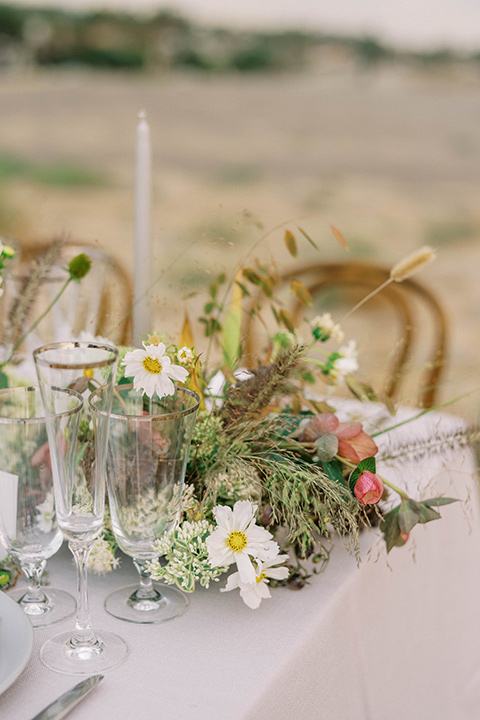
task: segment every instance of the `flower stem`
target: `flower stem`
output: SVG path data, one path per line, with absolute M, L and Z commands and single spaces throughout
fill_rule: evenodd
M 369 300 L 391 283 L 394 280 L 390 277 L 379 286 L 372 291 L 367 295 L 360 301 L 350 310 L 343 317 L 340 321 L 341 324 L 354 313 L 358 309 L 362 306 Z
M 70 283 L 73 279 L 73 276 L 69 276 L 60 290 L 44 311 L 22 336 L 13 347 L 7 359 L 0 364 L 0 370 L 8 364 L 16 352 L 28 336 L 39 324 L 51 310 L 58 301 Z
M 409 496 L 402 490 L 390 481 L 386 480 L 383 476 L 379 475 L 380 476 L 385 486 L 386 484 L 387 486 L 398 494 L 399 494 L 403 501 L 404 500 L 408 500 Z

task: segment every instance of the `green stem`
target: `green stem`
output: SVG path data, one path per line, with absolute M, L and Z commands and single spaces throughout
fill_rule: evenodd
M 4 362 L 0 363 L 0 370 L 8 364 L 16 352 L 31 332 L 35 330 L 39 324 L 51 310 L 58 301 L 70 283 L 74 278 L 70 275 L 60 290 L 44 311 L 22 336 L 13 347 L 8 358 Z
M 399 494 L 403 501 L 404 500 L 408 500 L 409 496 L 402 490 L 391 482 L 385 479 L 383 476 L 379 475 L 385 485 L 386 485 L 397 493 Z
M 391 431 L 420 418 L 429 413 L 434 412 L 451 405 L 466 397 L 469 397 L 476 390 L 473 390 L 437 405 L 431 408 L 427 408 L 418 413 L 414 416 L 406 419 L 396 424 L 371 434 L 372 439 L 380 435 Z

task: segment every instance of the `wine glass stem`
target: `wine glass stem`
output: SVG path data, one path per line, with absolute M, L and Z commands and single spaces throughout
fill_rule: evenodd
M 87 578 L 87 560 L 92 548 L 93 542 L 86 543 L 75 541 L 69 541 L 69 547 L 74 557 L 77 569 L 77 612 L 75 626 L 75 630 L 71 641 L 76 645 L 88 645 L 93 644 L 96 640 L 95 634 L 92 627 L 89 610 Z
M 140 585 L 136 592 L 136 597 L 140 599 L 151 599 L 156 593 L 151 576 L 147 571 L 145 566 L 147 562 L 137 558 L 133 558 L 134 565 L 139 573 L 140 579 Z
M 22 603 L 42 604 L 46 602 L 46 597 L 40 587 L 40 583 L 43 572 L 46 565 L 46 560 L 42 560 L 38 562 L 25 562 L 20 564 L 27 581 L 28 589 L 26 594 L 22 599 Z

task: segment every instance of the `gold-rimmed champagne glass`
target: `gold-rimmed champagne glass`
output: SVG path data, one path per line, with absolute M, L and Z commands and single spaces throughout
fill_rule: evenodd
M 105 602 L 105 609 L 113 616 L 135 623 L 159 623 L 183 613 L 187 606 L 186 596 L 179 590 L 165 584 L 153 582 L 148 570 L 148 562 L 159 557 L 156 542 L 167 532 L 174 529 L 179 519 L 186 464 L 200 399 L 195 392 L 177 385 L 173 396 L 147 398 L 127 384 L 115 387 L 110 423 L 106 468 L 109 505 L 113 531 L 120 549 L 132 558 L 139 575 L 138 584 L 120 588 L 109 595 Z M 105 402 L 103 389 L 93 393 L 90 400 L 94 418 L 102 415 Z
M 0 539 L 12 557 L 18 559 L 27 582 L 27 588 L 10 591 L 9 596 L 18 602 L 36 628 L 50 626 L 66 619 L 74 614 L 76 607 L 74 598 L 67 592 L 51 587 L 45 588 L 41 587 L 41 579 L 48 559 L 57 552 L 64 540 L 56 519 L 54 500 L 52 466 L 47 437 L 47 430 L 39 387 L 19 387 L 0 389 Z M 51 419 L 55 434 L 68 435 L 74 434 L 83 400 L 74 390 L 55 390 L 55 413 Z
M 59 672 L 81 675 L 97 673 L 115 667 L 125 658 L 127 650 L 125 642 L 115 634 L 93 628 L 89 614 L 86 563 L 94 541 L 102 531 L 105 499 L 105 457 L 113 387 L 118 359 L 118 350 L 108 345 L 86 342 L 69 342 L 47 345 L 35 350 L 33 354 L 44 406 L 54 481 L 57 521 L 76 561 L 78 582 L 77 603 L 78 607 L 74 631 L 62 633 L 50 639 L 42 646 L 40 656 L 45 665 Z M 68 437 L 55 431 L 53 420 L 55 413 L 55 397 L 58 388 L 71 388 L 81 396 L 82 403 L 77 432 Z M 88 399 L 92 391 L 99 388 L 103 390 L 103 414 L 91 415 Z M 73 452 L 65 454 L 65 446 L 74 448 Z

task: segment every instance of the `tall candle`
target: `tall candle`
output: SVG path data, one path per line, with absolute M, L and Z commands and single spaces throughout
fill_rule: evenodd
M 150 294 L 152 258 L 152 158 L 150 132 L 150 128 L 144 111 L 140 111 L 138 115 L 139 120 L 137 125 L 136 150 L 135 201 L 134 292 L 133 325 L 133 340 L 135 345 L 139 345 L 142 340 L 146 340 L 147 333 L 153 333 L 151 298 Z

